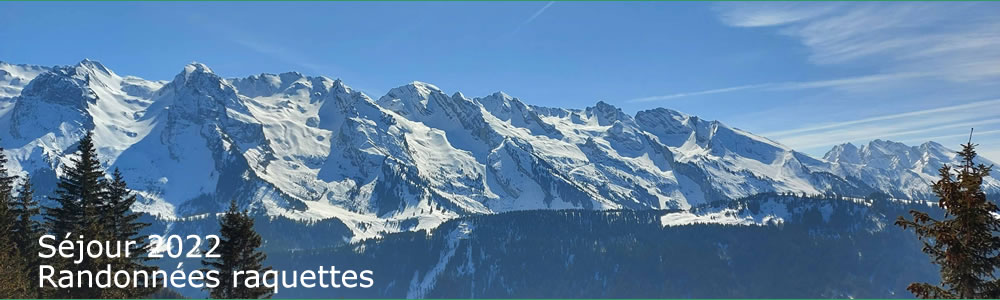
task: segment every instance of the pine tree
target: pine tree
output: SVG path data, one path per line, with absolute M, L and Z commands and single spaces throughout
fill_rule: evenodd
M 55 200 L 59 206 L 45 209 L 45 219 L 52 235 L 62 238 L 68 233 L 72 233 L 70 238 L 77 239 L 82 236 L 84 241 L 91 240 L 110 240 L 102 223 L 103 216 L 100 211 L 107 196 L 107 186 L 92 137 L 92 133 L 88 132 L 78 143 L 76 155 L 71 159 L 71 163 L 63 166 L 63 174 L 58 182 Z M 102 265 L 100 261 L 84 256 L 81 263 L 75 264 L 66 259 L 52 259 L 52 264 L 71 271 L 82 270 L 90 270 L 96 273 Z M 79 288 L 69 289 L 57 289 L 55 297 L 62 298 L 100 298 L 101 292 L 100 288 L 83 286 Z
M 910 212 L 914 219 L 908 220 L 900 216 L 895 224 L 905 229 L 913 228 L 918 237 L 923 243 L 923 249 L 941 269 L 941 284 L 913 283 L 906 288 L 918 298 L 995 298 L 1000 295 L 997 282 L 994 277 L 994 273 L 1000 265 L 1000 237 L 993 234 L 1000 229 L 1000 220 L 993 216 L 1000 211 L 997 205 L 987 200 L 981 186 L 984 177 L 989 175 L 992 166 L 977 165 L 972 161 L 976 157 L 975 146 L 969 141 L 959 153 L 963 163 L 956 169 L 946 165 L 939 170 L 940 180 L 933 185 L 933 190 L 940 199 L 939 205 L 945 212 L 943 220 L 936 220 L 924 212 L 914 210 Z
M 12 210 L 13 208 L 12 202 L 13 184 L 14 177 L 10 176 L 6 164 L 8 161 L 2 147 L 0 147 L 0 232 L 4 233 L 1 238 L 6 242 L 12 241 L 7 233 L 11 233 L 14 228 L 15 216 Z M 17 250 L 9 243 L 0 244 L 0 250 L 7 252 L 12 252 Z
M 96 149 L 92 139 L 92 133 L 88 132 L 78 143 L 76 156 L 71 159 L 71 164 L 63 166 L 63 175 L 58 183 L 55 200 L 60 206 L 46 209 L 46 219 L 53 234 L 60 237 L 68 233 L 88 226 L 93 223 L 101 222 L 100 207 L 107 193 L 104 175 L 96 153 Z M 94 237 L 84 237 L 89 239 Z
M 220 219 L 220 225 L 221 243 L 217 250 L 218 258 L 211 258 L 201 261 L 204 265 L 219 271 L 219 277 L 220 283 L 218 287 L 210 289 L 210 297 L 218 299 L 247 299 L 270 298 L 271 290 L 262 286 L 255 288 L 246 287 L 243 282 L 232 282 L 232 276 L 235 271 L 257 270 L 262 274 L 272 267 L 261 267 L 267 256 L 257 249 L 262 245 L 262 237 L 253 229 L 254 221 L 246 211 L 239 211 L 234 200 L 232 201 L 228 210 Z
M 0 254 L 0 298 L 7 299 L 31 297 L 28 290 L 30 283 L 23 272 L 23 264 L 19 257 L 7 251 L 2 251 Z M 0 238 L 0 241 L 7 240 L 4 238 Z
M 131 208 L 137 198 L 128 188 L 123 176 L 119 170 L 115 169 L 112 174 L 112 180 L 107 183 L 107 198 L 102 204 L 102 223 L 111 240 L 124 241 L 131 240 L 137 243 L 129 248 L 130 257 L 121 257 L 117 259 L 113 259 L 110 263 L 115 270 L 147 270 L 150 274 L 157 268 L 145 265 L 150 259 L 148 255 L 147 241 L 139 236 L 141 230 L 151 224 L 138 221 L 140 214 L 133 212 Z M 143 298 L 155 292 L 155 288 L 128 288 L 124 289 L 110 288 L 103 291 L 104 298 Z
M 3 148 L 0 148 L 0 298 L 18 298 L 27 296 L 28 283 L 24 270 L 24 265 L 21 259 L 18 249 L 13 242 L 12 234 L 15 227 L 16 217 L 12 209 L 12 203 L 13 177 L 9 176 L 6 166 L 7 160 Z
M 15 202 L 14 200 L 12 211 L 15 216 L 15 222 L 12 234 L 14 240 L 13 242 L 20 252 L 20 258 L 24 264 L 26 277 L 33 280 L 38 277 L 38 266 L 42 264 L 38 255 L 40 248 L 37 242 L 39 238 L 43 235 L 43 230 L 41 224 L 34 218 L 40 214 L 40 209 L 37 202 L 33 198 L 34 191 L 30 179 L 26 178 L 19 191 Z M 31 284 L 28 289 L 31 297 L 41 298 L 41 290 L 36 284 Z

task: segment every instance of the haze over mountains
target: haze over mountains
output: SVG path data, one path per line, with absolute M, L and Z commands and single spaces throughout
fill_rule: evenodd
M 710 202 L 729 200 L 770 192 L 866 196 L 879 191 L 901 199 L 934 200 L 929 186 L 941 165 L 957 163 L 954 151 L 934 142 L 913 146 L 878 139 L 860 147 L 848 143 L 834 147 L 820 160 L 749 132 L 664 108 L 642 111 L 633 116 L 603 101 L 581 110 L 532 106 L 501 92 L 477 98 L 440 90 L 432 84 L 416 82 L 395 88 L 376 99 L 352 89 L 342 81 L 293 73 L 264 74 L 241 78 L 222 79 L 204 64 L 187 64 L 171 81 L 154 81 L 119 75 L 96 61 L 84 60 L 75 66 L 46 67 L 0 63 L 0 144 L 7 150 L 12 171 L 30 174 L 40 193 L 51 192 L 60 168 L 86 130 L 93 130 L 101 159 L 111 168 L 119 168 L 142 199 L 135 209 L 169 219 L 219 212 L 232 198 L 259 214 L 302 219 L 339 218 L 360 238 L 391 232 L 435 227 L 445 221 L 461 216 L 536 209 L 685 209 Z M 994 176 L 983 182 L 988 193 L 1000 193 L 1000 182 Z

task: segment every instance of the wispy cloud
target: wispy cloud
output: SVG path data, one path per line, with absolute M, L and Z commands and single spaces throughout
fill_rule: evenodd
M 556 2 L 553 1 L 549 1 L 542 7 L 538 10 L 532 15 L 529 18 L 522 22 L 522 26 L 532 22 L 533 21 L 538 17 L 541 15 L 550 7 Z
M 981 128 L 995 128 L 1000 122 L 996 117 L 996 112 L 990 108 L 1000 106 L 1000 99 L 992 99 L 961 104 L 871 117 L 780 131 L 762 133 L 762 135 L 779 141 L 794 148 L 806 150 L 827 147 L 837 144 L 850 141 L 862 142 L 874 139 L 893 139 L 908 142 L 923 142 L 945 138 L 953 138 L 953 132 L 960 132 L 972 127 Z M 988 129 L 984 134 L 992 134 L 992 129 Z
M 213 18 L 208 17 L 200 14 L 192 14 L 187 17 L 188 22 L 194 23 L 199 25 L 223 39 L 240 46 L 248 50 L 272 57 L 277 60 L 300 67 L 307 69 L 318 74 L 324 74 L 327 72 L 335 71 L 335 67 L 318 63 L 314 59 L 302 52 L 287 47 L 282 44 L 269 41 L 258 37 L 254 34 L 226 24 L 222 24 Z
M 554 4 L 555 4 L 555 1 L 550 1 L 536 11 L 529 17 L 523 21 L 512 31 L 511 30 L 510 36 L 518 32 L 525 26 L 529 24 L 544 13 L 544 12 Z
M 271 56 L 286 63 L 293 64 L 321 74 L 330 71 L 331 68 L 320 64 L 314 63 L 304 55 L 293 50 L 274 44 L 255 39 L 246 38 L 238 34 L 229 36 L 231 41 L 253 51 L 263 54 Z
M 976 143 L 975 139 L 980 137 L 998 134 L 1000 134 L 1000 130 L 989 130 L 985 131 L 974 131 L 972 136 L 974 145 Z M 939 140 L 955 138 L 966 138 L 970 136 L 969 133 L 964 133 L 960 134 L 953 134 L 945 135 L 930 137 L 929 140 Z M 914 142 L 927 141 L 922 139 L 921 139 L 902 140 L 901 142 Z
M 824 88 L 848 88 L 858 86 L 897 80 L 916 78 L 929 76 L 929 73 L 906 72 L 901 73 L 880 74 L 825 80 L 793 82 L 782 82 L 754 84 L 690 92 L 686 92 L 655 96 L 645 97 L 628 100 L 628 102 L 645 102 L 669 100 L 673 99 L 705 95 L 727 93 L 750 90 L 764 90 L 781 91 L 811 89 Z
M 910 79 L 928 76 L 931 73 L 909 72 L 900 72 L 902 73 L 879 74 L 837 79 L 802 82 L 790 82 L 778 84 L 773 88 L 777 90 L 794 90 L 818 88 L 847 88 L 861 85 L 865 85 L 905 79 Z
M 754 2 L 750 3 L 719 3 L 714 6 L 720 21 L 729 26 L 767 30 L 789 37 L 803 45 L 808 52 L 808 62 L 821 66 L 847 66 L 881 70 L 884 74 L 824 81 L 766 84 L 757 89 L 786 90 L 818 88 L 865 88 L 881 94 L 880 98 L 903 94 L 898 88 L 923 87 L 927 84 L 960 87 L 957 92 L 972 91 L 1000 80 L 1000 18 L 996 17 L 1000 8 L 992 3 L 955 3 L 847 2 L 825 3 Z M 862 142 L 877 138 L 914 142 L 936 141 L 955 142 L 971 127 L 983 128 L 977 135 L 989 143 L 996 143 L 1000 125 L 995 107 L 1000 107 L 1000 100 L 964 101 L 946 98 L 936 100 L 944 106 L 908 112 L 878 113 L 856 103 L 848 107 L 858 112 L 876 116 L 851 120 L 812 124 L 790 129 L 762 134 L 798 149 L 816 149 L 847 141 Z M 974 95 L 991 95 L 996 93 L 980 92 Z M 885 84 L 894 81 L 891 87 Z
M 801 5 L 793 3 L 770 3 L 766 5 L 762 5 L 754 3 L 731 3 L 717 6 L 722 21 L 729 25 L 739 27 L 758 27 L 784 25 L 818 17 L 828 13 L 835 9 L 835 6 L 823 5 Z
M 871 123 L 881 121 L 886 121 L 909 118 L 921 117 L 934 114 L 949 112 L 984 111 L 979 108 L 986 107 L 995 107 L 1000 105 L 1000 99 L 993 99 L 968 103 L 959 105 L 949 106 L 902 113 L 891 114 L 854 120 L 840 122 L 800 128 L 789 130 L 764 133 L 765 136 L 772 137 L 779 137 L 808 132 L 822 131 L 835 128 L 844 127 L 866 123 Z
M 628 100 L 628 102 L 646 102 L 668 100 L 696 96 L 715 94 L 734 92 L 738 91 L 759 89 L 773 86 L 773 83 L 767 83 L 763 84 L 746 85 L 731 87 L 706 90 L 691 92 L 686 92 L 670 94 L 666 95 L 645 97 Z
M 1000 11 L 991 3 L 760 3 L 721 3 L 716 6 L 721 21 L 729 26 L 772 28 L 778 33 L 795 38 L 810 50 L 810 60 L 817 64 L 835 64 L 849 62 L 862 62 L 896 72 L 932 73 L 941 78 L 954 81 L 990 80 L 1000 77 L 1000 34 L 1000 18 L 995 17 Z

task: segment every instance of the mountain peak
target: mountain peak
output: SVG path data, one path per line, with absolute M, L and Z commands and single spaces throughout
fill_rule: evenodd
M 496 91 L 489 96 L 492 97 L 496 97 L 502 99 L 511 99 L 514 97 L 512 97 L 508 94 L 502 91 Z
M 859 154 L 859 148 L 851 143 L 850 142 L 836 145 L 824 155 L 824 159 L 831 162 L 837 163 L 841 162 L 858 163 L 860 159 Z
M 871 141 L 870 140 L 869 145 L 885 146 L 904 146 L 909 147 L 909 146 L 903 143 L 890 140 L 876 139 L 875 139 Z
M 277 75 L 283 80 L 293 80 L 307 77 L 305 75 L 299 72 L 295 71 L 292 71 L 288 72 L 284 72 Z
M 953 157 L 958 153 L 944 146 L 939 143 L 933 141 L 929 141 L 917 146 L 922 156 L 929 156 L 939 158 Z
M 631 116 L 624 113 L 621 109 L 614 106 L 603 101 L 598 101 L 593 107 L 589 107 L 585 109 L 586 114 L 597 118 L 598 124 L 602 126 L 607 126 L 612 124 L 616 121 L 631 122 L 632 118 Z
M 947 148 L 941 144 L 934 141 L 928 141 L 920 145 L 921 148 Z
M 411 82 L 411 83 L 391 89 L 377 101 L 378 105 L 401 114 L 406 115 L 419 112 L 424 113 L 428 112 L 429 99 L 436 94 L 443 98 L 447 98 L 439 88 L 431 84 L 418 81 Z
M 246 107 L 241 101 L 236 89 L 231 83 L 215 74 L 205 65 L 197 62 L 186 65 L 182 72 L 175 76 L 174 80 L 160 89 L 158 93 L 162 96 L 170 95 L 172 99 L 171 114 L 189 116 L 200 122 L 204 119 L 216 118 L 224 115 L 226 110 L 231 109 L 242 112 L 246 112 Z
M 114 73 L 102 64 L 100 62 L 88 59 L 84 59 L 78 63 L 74 66 L 69 68 L 70 72 L 75 72 L 78 74 L 90 73 L 95 74 L 101 74 L 110 75 Z
M 498 108 L 509 109 L 514 98 L 505 93 L 501 91 L 497 91 L 487 96 L 475 99 L 475 101 L 480 103 L 488 108 Z
M 910 146 L 900 142 L 880 139 L 876 139 L 861 147 L 857 147 L 850 143 L 836 145 L 823 156 L 825 160 L 836 163 L 846 163 L 864 165 L 884 169 L 910 169 L 919 164 L 924 164 L 928 161 L 947 161 L 951 159 L 953 151 L 935 142 L 926 142 L 918 146 Z M 932 169 L 937 168 L 935 163 Z
M 897 142 L 888 140 L 876 139 L 869 142 L 869 144 L 861 150 L 866 151 L 870 153 L 875 152 L 880 153 L 884 155 L 898 155 L 903 154 L 909 152 L 915 148 L 899 142 Z
M 848 143 L 845 143 L 837 145 L 834 146 L 835 149 L 841 149 L 849 151 L 858 151 L 859 148 L 857 146 L 850 142 L 846 142 Z
M 209 67 L 204 64 L 196 62 L 192 62 L 184 67 L 184 71 L 181 73 L 187 75 L 197 73 L 208 73 L 215 74 Z
M 317 77 L 310 77 L 298 72 L 291 71 L 276 74 L 272 73 L 262 73 L 253 75 L 243 78 L 231 78 L 226 81 L 233 85 L 242 95 L 250 97 L 270 96 L 278 93 L 295 93 L 301 90 L 309 90 L 321 93 L 337 88 L 337 82 L 329 78 L 321 76 Z M 192 68 L 197 69 L 197 65 Z M 348 90 L 345 86 L 344 90 Z
M 202 87 L 206 87 L 213 86 L 217 89 L 224 85 L 226 85 L 225 80 L 218 76 L 207 66 L 203 64 L 195 62 L 192 62 L 184 67 L 182 71 L 173 80 L 174 84 L 179 85 L 187 85 L 191 83 L 195 83 Z
M 406 85 L 403 86 L 406 87 L 411 87 L 417 89 L 425 90 L 430 91 L 436 91 L 440 92 L 441 90 L 436 86 L 432 84 L 424 82 L 418 81 L 412 81 L 412 82 Z
M 39 66 L 20 64 L 13 64 L 0 61 L 0 98 L 15 97 L 19 95 L 22 89 L 32 81 L 36 77 L 51 70 L 51 68 Z
M 406 101 L 423 101 L 429 98 L 431 94 L 440 93 L 444 93 L 437 87 L 428 83 L 418 81 L 414 81 L 410 83 L 391 89 L 383 98 L 388 97 L 392 99 L 398 99 Z
M 82 66 L 86 66 L 95 67 L 105 69 L 107 68 L 104 65 L 97 61 L 89 59 L 90 58 L 86 58 L 82 60 L 76 65 Z
M 326 77 L 325 77 L 320 76 L 318 80 L 324 81 L 328 81 L 330 82 L 331 90 L 344 92 L 345 93 L 351 93 L 352 89 L 348 86 L 340 79 L 339 78 L 334 80 L 332 80 Z
M 681 118 L 685 119 L 691 117 L 691 116 L 681 112 L 671 109 L 661 107 L 640 111 L 637 113 L 637 117 L 640 114 L 657 114 Z

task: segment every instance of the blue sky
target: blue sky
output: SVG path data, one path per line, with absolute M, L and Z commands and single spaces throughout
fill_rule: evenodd
M 500 90 L 535 105 L 583 108 L 602 100 L 631 112 L 664 106 L 760 134 L 819 157 L 836 142 L 864 143 L 877 137 L 916 145 L 930 139 L 954 148 L 966 139 L 969 127 L 975 127 L 981 155 L 1000 162 L 1000 17 L 1000 3 L 852 3 L 568 2 L 456 2 L 154 3 L 20 3 L 0 2 L 0 61 L 45 65 L 73 64 L 86 57 L 100 61 L 118 73 L 152 79 L 170 79 L 192 60 L 204 63 L 224 77 L 292 71 L 343 79 L 346 83 L 376 98 L 391 88 L 416 80 L 432 83 L 449 93 L 459 91 L 469 96 L 482 96 Z

